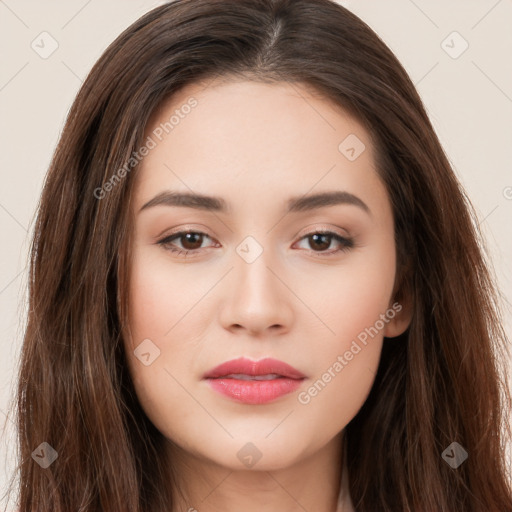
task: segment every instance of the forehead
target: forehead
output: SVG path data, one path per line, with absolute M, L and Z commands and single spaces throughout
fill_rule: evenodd
M 143 159 L 137 171 L 136 207 L 140 207 L 149 198 L 165 189 L 224 196 L 241 205 L 265 197 L 266 201 L 282 201 L 284 196 L 288 197 L 332 188 L 343 189 L 366 196 L 386 194 L 374 165 L 373 147 L 369 135 L 362 125 L 337 105 L 303 84 L 282 82 L 272 84 L 250 81 L 216 80 L 188 85 L 163 103 L 152 114 L 146 126 L 145 140 L 150 137 L 155 145 Z M 374 197 L 373 202 L 384 198 Z

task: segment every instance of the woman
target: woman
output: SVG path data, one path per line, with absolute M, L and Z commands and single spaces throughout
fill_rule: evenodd
M 119 36 L 95 65 L 75 100 L 50 167 L 40 203 L 32 251 L 29 318 L 23 346 L 18 395 L 20 510 L 68 511 L 261 510 L 376 511 L 512 511 L 512 497 L 504 451 L 511 427 L 505 422 L 511 401 L 505 368 L 507 353 L 494 285 L 483 258 L 474 213 L 449 164 L 414 86 L 393 54 L 367 25 L 338 4 L 327 0 L 177 0 L 150 11 Z

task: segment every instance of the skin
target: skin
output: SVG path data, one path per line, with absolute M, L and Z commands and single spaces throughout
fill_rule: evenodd
M 294 511 L 300 506 L 307 510 L 334 512 L 339 489 L 344 428 L 358 412 L 368 396 L 375 378 L 384 338 L 400 335 L 410 324 L 410 309 L 405 304 L 363 348 L 306 404 L 298 400 L 348 350 L 355 339 L 392 308 L 396 266 L 392 209 L 387 192 L 377 173 L 369 134 L 349 114 L 304 86 L 217 79 L 213 83 L 188 85 L 154 112 L 147 126 L 147 136 L 193 96 L 198 104 L 145 156 L 137 170 L 132 206 L 135 227 L 129 296 L 129 336 L 125 341 L 130 370 L 141 406 L 159 431 L 169 440 L 167 455 L 172 459 L 183 496 L 173 510 L 224 511 L 260 511 L 264 502 L 265 510 Z M 307 376 L 299 390 L 262 405 L 240 404 L 212 390 L 201 376 L 220 363 L 242 356 L 257 360 L 268 356 L 287 362 Z M 164 205 L 138 210 L 165 189 L 224 197 L 230 209 L 225 213 Z M 335 190 L 347 191 L 363 200 L 371 214 L 352 204 L 338 204 L 307 211 L 285 214 L 289 197 Z M 205 232 L 207 236 L 190 241 L 178 236 L 168 246 L 195 251 L 184 257 L 157 243 L 177 231 Z M 337 147 L 350 134 L 356 134 L 367 148 L 352 162 Z M 250 234 L 264 250 L 256 260 L 248 264 L 235 249 Z M 161 351 L 147 367 L 133 353 L 145 338 Z M 249 442 L 256 446 L 262 457 L 249 469 L 236 455 Z M 354 245 L 346 250 L 333 237 L 315 242 L 309 236 L 323 229 L 353 239 Z

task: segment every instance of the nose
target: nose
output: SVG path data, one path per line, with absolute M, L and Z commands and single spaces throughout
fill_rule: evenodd
M 224 328 L 234 333 L 243 331 L 252 335 L 265 337 L 279 335 L 289 331 L 293 321 L 293 294 L 286 285 L 286 280 L 276 264 L 267 257 L 269 251 L 264 250 L 255 261 L 248 263 L 235 254 L 234 270 L 229 273 L 229 282 L 224 283 L 225 288 L 226 300 L 222 302 L 220 313 L 220 322 Z

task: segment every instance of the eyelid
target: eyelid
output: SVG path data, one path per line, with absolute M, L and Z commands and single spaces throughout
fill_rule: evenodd
M 175 228 L 170 231 L 166 229 L 161 232 L 157 235 L 155 237 L 156 240 L 160 240 L 163 238 L 167 238 L 176 234 L 184 232 L 192 232 L 196 233 L 205 234 L 213 238 L 207 231 L 208 231 L 206 227 L 202 225 L 186 225 Z
M 309 235 L 314 234 L 318 232 L 332 232 L 343 238 L 349 239 L 352 238 L 348 231 L 340 228 L 335 227 L 331 225 L 324 225 L 320 224 L 312 223 L 297 233 L 294 238 L 302 238 Z

